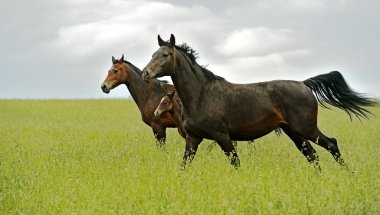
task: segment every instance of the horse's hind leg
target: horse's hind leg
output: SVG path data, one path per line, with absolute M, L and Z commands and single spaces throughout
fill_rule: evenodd
M 316 152 L 307 139 L 305 139 L 291 130 L 289 127 L 284 125 L 282 128 L 284 131 L 295 144 L 297 148 L 301 151 L 308 161 L 309 163 L 313 163 L 314 164 L 320 169 L 318 162 L 318 156 Z
M 320 132 L 318 128 L 317 128 L 313 134 L 313 135 L 310 140 L 321 146 L 331 153 L 336 161 L 341 165 L 344 166 L 346 166 L 343 159 L 342 159 L 340 151 L 338 147 L 337 140 L 334 138 L 330 138 L 326 136 L 321 132 Z

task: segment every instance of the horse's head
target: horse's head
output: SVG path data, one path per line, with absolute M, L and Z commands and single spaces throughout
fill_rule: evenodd
M 173 91 L 168 92 L 161 100 L 159 104 L 154 112 L 154 115 L 157 117 L 161 116 L 163 113 L 172 111 L 173 109 L 173 98 L 175 93 L 174 89 Z
M 109 94 L 110 90 L 127 81 L 128 76 L 126 70 L 127 70 L 127 66 L 124 62 L 124 55 L 122 55 L 121 60 L 116 60 L 112 55 L 112 65 L 110 69 L 108 70 L 108 74 L 101 86 L 101 88 L 103 92 Z
M 170 41 L 166 42 L 161 39 L 160 35 L 158 35 L 158 43 L 160 47 L 152 56 L 151 60 L 145 68 L 144 67 L 142 78 L 147 81 L 153 78 L 156 78 L 165 76 L 169 76 L 174 73 L 175 63 L 175 53 L 176 53 L 174 48 L 175 44 L 175 38 L 173 34 L 171 34 Z

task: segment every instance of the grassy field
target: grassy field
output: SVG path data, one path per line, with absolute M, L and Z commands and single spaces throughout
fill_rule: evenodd
M 371 108 L 375 115 L 371 120 L 360 121 L 355 118 L 352 123 L 343 111 L 320 109 L 319 126 L 324 133 L 337 138 L 343 156 L 351 171 L 342 170 L 329 153 L 320 147 L 313 145 L 319 154 L 322 172 L 318 172 L 302 155 L 285 135 L 278 137 L 273 133 L 256 141 L 251 146 L 245 142 L 239 142 L 238 151 L 241 161 L 241 168 L 236 170 L 232 167 L 220 148 L 210 141 L 203 141 L 193 162 L 186 171 L 179 170 L 184 148 L 184 142 L 175 129 L 168 129 L 167 134 L 167 145 L 163 148 L 157 148 L 150 128 L 142 122 L 136 105 L 129 100 L 16 101 L 0 101 L 0 214 L 108 214 L 112 213 L 139 214 L 315 214 L 380 214 L 380 143 L 380 108 Z

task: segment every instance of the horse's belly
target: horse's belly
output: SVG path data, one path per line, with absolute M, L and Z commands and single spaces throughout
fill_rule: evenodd
M 269 133 L 275 129 L 279 126 L 280 121 L 276 115 L 274 114 L 268 114 L 267 117 L 250 117 L 252 118 L 247 117 L 245 120 L 241 120 L 240 122 L 236 121 L 233 123 L 229 124 L 229 132 L 231 139 L 236 140 L 251 140 L 259 138 Z
M 250 140 L 257 139 L 263 136 L 264 136 L 272 131 L 277 127 L 273 126 L 265 126 L 261 127 L 257 126 L 258 127 L 254 127 L 230 131 L 230 136 L 232 140 L 239 140 L 241 141 L 246 140 Z

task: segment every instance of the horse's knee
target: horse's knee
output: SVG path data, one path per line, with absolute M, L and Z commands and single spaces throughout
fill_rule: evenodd
M 162 140 L 160 139 L 165 139 L 166 135 L 165 136 L 165 132 L 160 132 L 156 134 L 157 139 Z
M 334 157 L 335 158 L 340 158 L 341 156 L 341 155 L 338 145 L 337 140 L 334 138 L 328 138 L 329 141 L 327 143 L 327 149 Z
M 334 138 L 328 138 L 328 147 L 334 150 L 339 150 L 338 148 L 338 144 L 336 139 Z
M 160 146 L 163 146 L 165 144 L 166 136 L 165 128 L 159 127 L 154 127 L 153 130 L 154 135 L 156 139 L 156 143 Z

